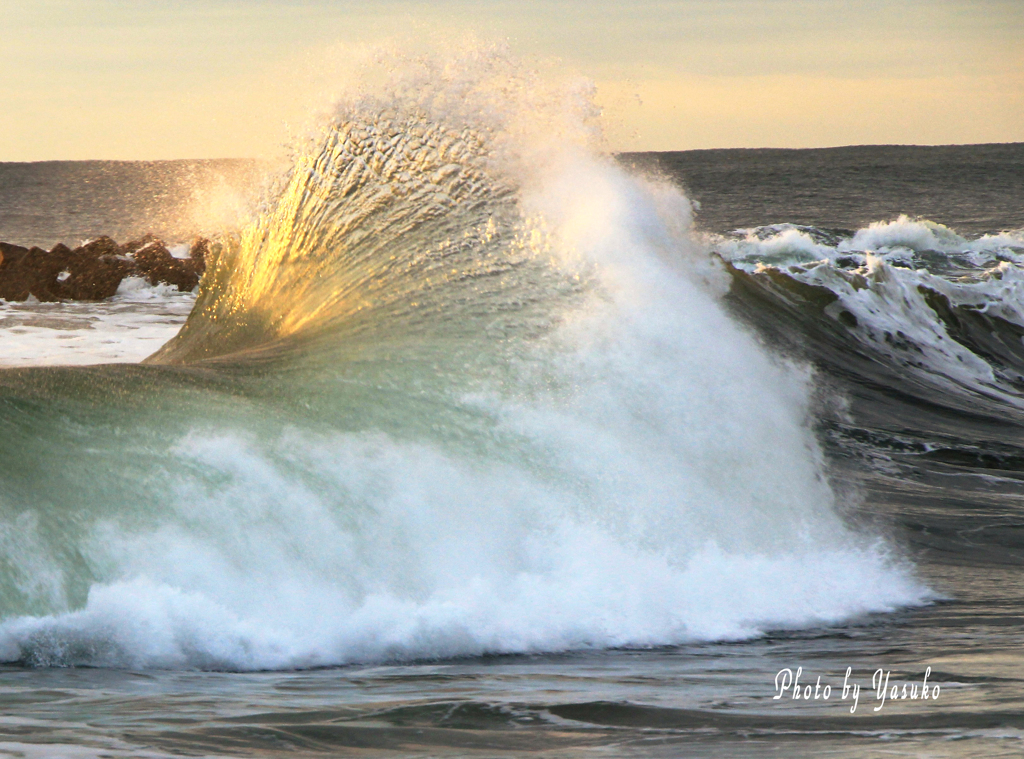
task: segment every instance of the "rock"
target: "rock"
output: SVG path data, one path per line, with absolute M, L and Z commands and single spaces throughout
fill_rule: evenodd
M 121 247 L 111 238 L 104 236 L 88 242 L 73 250 L 60 243 L 48 252 L 38 247 L 28 248 L 0 242 L 0 299 L 11 301 L 24 301 L 31 295 L 42 301 L 68 300 L 103 300 L 114 295 L 124 277 L 134 275 L 144 276 L 150 284 L 170 284 L 182 291 L 190 291 L 196 287 L 211 252 L 210 242 L 200 237 L 193 241 L 188 259 L 178 259 L 172 256 L 162 241 L 152 235 L 146 235 Z
M 102 236 L 84 244 L 73 251 L 77 256 L 86 256 L 96 258 L 105 255 L 119 256 L 123 254 L 121 247 L 112 239 L 106 236 Z
M 77 300 L 102 300 L 114 296 L 123 278 L 136 272 L 135 262 L 130 258 L 121 254 L 121 249 L 114 241 L 107 237 L 101 237 L 71 251 L 65 266 L 58 274 L 58 280 L 54 286 L 54 292 L 61 298 Z
M 199 280 L 199 274 L 193 259 L 177 259 L 172 256 L 164 244 L 158 239 L 148 236 L 137 242 L 142 244 L 131 251 L 138 271 L 152 285 L 163 283 L 176 286 L 179 291 L 187 292 L 195 288 Z M 129 243 L 125 248 L 131 248 L 137 243 Z
M 189 258 L 193 262 L 196 272 L 201 276 L 205 271 L 212 254 L 211 244 L 209 240 L 205 238 L 196 238 L 192 243 L 190 249 Z
M 30 297 L 31 283 L 27 269 L 20 264 L 30 249 L 6 243 L 0 243 L 0 299 L 7 301 L 22 301 Z
M 134 258 L 136 252 L 154 243 L 163 245 L 162 241 L 153 234 L 147 234 L 136 240 L 130 241 L 119 247 L 119 254 Z
M 94 258 L 78 256 L 68 265 L 68 275 L 63 281 L 58 283 L 57 291 L 61 297 L 76 300 L 103 300 L 116 294 L 122 280 L 134 271 L 134 263 L 130 260 L 118 256 L 105 255 Z
M 67 266 L 72 256 L 71 251 L 64 246 L 59 246 L 50 252 L 36 247 L 28 249 L 0 242 L 0 251 L 3 257 L 0 263 L 0 298 L 10 301 L 23 301 L 31 295 L 42 301 L 55 301 L 65 297 L 61 292 L 58 279 Z
M 25 272 L 25 276 L 28 281 L 31 295 L 44 302 L 60 300 L 63 296 L 61 290 L 61 274 L 66 271 L 74 254 L 65 246 L 59 245 L 49 252 L 36 247 L 31 248 L 22 259 L 20 264 Z

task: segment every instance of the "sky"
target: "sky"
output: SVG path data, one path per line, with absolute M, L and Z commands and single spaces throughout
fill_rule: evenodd
M 296 126 L 330 98 L 346 57 L 373 44 L 438 45 L 465 35 L 505 43 L 518 58 L 594 81 L 609 149 L 615 150 L 674 150 L 740 147 L 822 147 L 855 144 L 954 144 L 1024 141 L 1024 0 L 435 0 L 0 0 L 0 161 L 269 157 L 279 154 Z

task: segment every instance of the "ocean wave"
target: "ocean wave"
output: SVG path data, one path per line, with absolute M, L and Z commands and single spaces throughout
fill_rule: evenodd
M 588 147 L 590 103 L 566 109 L 566 89 L 546 90 L 499 51 L 475 51 L 463 58 L 416 65 L 380 96 L 348 101 L 303 152 L 261 214 L 206 272 L 194 310 L 180 335 L 142 367 L 3 373 L 0 424 L 13 431 L 0 442 L 0 517 L 33 536 L 0 572 L 0 659 L 26 664 L 243 669 L 319 666 L 365 661 L 739 639 L 780 628 L 820 625 L 929 600 L 930 594 L 885 539 L 846 526 L 808 419 L 813 382 L 807 366 L 774 356 L 723 305 L 730 275 L 690 231 L 692 205 L 670 184 L 634 176 Z M 28 455 L 66 462 L 44 471 L 20 466 Z M 25 581 L 47 566 L 45 588 Z
M 947 227 L 925 220 L 911 220 L 904 216 L 892 222 L 874 223 L 863 229 L 840 231 L 781 224 L 738 232 L 735 238 L 711 238 L 710 247 L 739 272 L 785 298 L 802 298 L 794 288 L 805 285 L 818 293 L 806 305 L 806 318 L 824 318 L 879 360 L 914 374 L 954 394 L 980 394 L 1016 408 L 1024 407 L 1020 394 L 1024 386 L 1024 268 L 1024 233 L 1017 231 L 966 239 Z
M 737 265 L 754 265 L 760 263 L 784 266 L 821 260 L 863 264 L 868 254 L 885 261 L 909 267 L 947 265 L 981 269 L 1005 260 L 1024 265 L 1024 230 L 1010 230 L 997 234 L 987 234 L 971 239 L 960 236 L 956 231 L 936 222 L 900 215 L 896 220 L 874 222 L 864 228 L 856 230 L 821 229 L 813 226 L 783 223 L 739 230 L 728 236 L 709 235 L 710 243 L 718 253 Z

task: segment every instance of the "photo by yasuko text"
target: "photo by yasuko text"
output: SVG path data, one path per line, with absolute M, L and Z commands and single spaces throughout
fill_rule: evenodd
M 786 697 L 792 700 L 819 701 L 840 701 L 850 703 L 850 714 L 856 713 L 861 693 L 861 684 L 851 679 L 852 667 L 847 668 L 841 685 L 822 681 L 822 676 L 818 675 L 812 685 L 809 677 L 802 682 L 803 668 L 799 666 L 795 672 L 790 668 L 780 669 L 774 678 L 775 694 L 772 700 L 780 700 Z M 872 690 L 877 704 L 872 708 L 875 713 L 881 711 L 887 700 L 938 700 L 941 688 L 938 683 L 928 683 L 933 669 L 929 665 L 920 681 L 891 681 L 891 671 L 877 669 L 872 676 Z

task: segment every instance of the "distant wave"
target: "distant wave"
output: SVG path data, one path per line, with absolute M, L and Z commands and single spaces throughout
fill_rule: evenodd
M 735 235 L 711 238 L 711 246 L 751 283 L 792 303 L 804 301 L 808 318 L 823 318 L 877 358 L 954 395 L 980 396 L 1024 410 L 1024 230 L 987 235 L 968 240 L 943 225 L 902 216 L 894 221 L 876 223 L 859 230 L 828 230 L 784 224 L 739 231 Z

